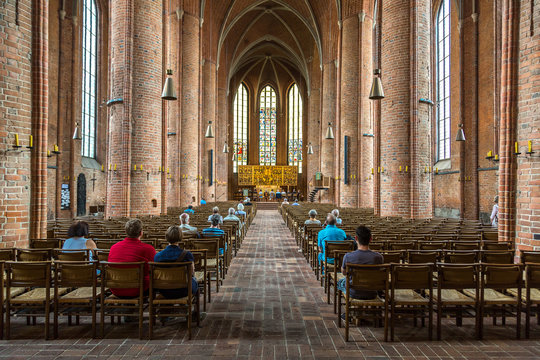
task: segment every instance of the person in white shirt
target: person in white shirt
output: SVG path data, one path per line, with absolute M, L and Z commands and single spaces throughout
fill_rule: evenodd
M 212 216 L 217 215 L 218 215 L 220 220 L 219 219 L 219 224 L 223 224 L 223 218 L 219 213 L 219 209 L 217 206 L 213 208 L 213 214 L 211 214 L 208 218 L 208 222 L 212 222 L 211 221 Z
M 498 194 L 494 199 L 494 203 L 490 219 L 491 221 L 492 226 L 496 228 L 498 227 L 498 215 L 499 211 L 498 198 Z
M 332 209 L 332 214 L 335 216 L 337 225 L 342 225 L 342 220 L 339 216 L 339 211 L 338 209 L 334 209 L 333 211 Z
M 185 213 L 182 213 L 179 218 L 180 218 L 180 222 L 181 224 L 179 227 L 183 234 L 191 234 L 196 235 L 197 233 L 197 228 L 189 225 L 189 214 Z
M 283 200 L 282 205 L 288 205 L 289 203 L 287 199 L 288 198 L 284 198 L 284 202 Z

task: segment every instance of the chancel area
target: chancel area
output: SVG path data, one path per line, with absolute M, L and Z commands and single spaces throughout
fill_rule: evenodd
M 0 0 L 0 357 L 167 357 L 276 359 L 369 358 L 534 358 L 539 356 L 540 316 L 540 0 L 531 0 L 32 0 Z

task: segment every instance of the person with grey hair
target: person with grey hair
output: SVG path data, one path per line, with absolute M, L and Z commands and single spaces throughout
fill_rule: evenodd
M 308 214 L 309 214 L 309 219 L 305 221 L 304 225 L 309 225 L 313 224 L 317 225 L 321 225 L 321 224 L 320 220 L 316 219 L 317 215 L 317 211 L 315 209 L 311 209 Z
M 243 217 L 244 219 L 247 215 L 247 214 L 244 210 L 244 205 L 241 203 L 240 202 L 237 206 L 237 210 L 235 214 Z
M 234 221 L 238 223 L 238 234 L 243 225 L 243 223 L 241 219 L 235 215 L 235 209 L 233 208 L 229 208 L 228 212 L 228 216 L 227 216 L 222 220 L 227 221 Z
M 336 219 L 336 224 L 338 225 L 342 225 L 342 220 L 339 216 L 339 211 L 338 209 L 334 209 L 333 211 L 332 209 L 332 213 Z
M 219 209 L 216 205 L 213 209 L 213 213 L 208 217 L 208 222 L 212 222 L 211 221 L 212 216 L 216 215 L 219 216 L 219 224 L 223 224 L 223 218 L 219 213 Z
M 182 232 L 183 235 L 197 235 L 197 228 L 190 225 L 189 224 L 190 219 L 189 214 L 185 213 L 184 213 L 179 216 L 180 222 L 181 223 L 179 227 L 179 228 Z
M 496 228 L 498 227 L 498 217 L 499 209 L 498 200 L 499 198 L 497 194 L 494 199 L 494 203 L 492 211 L 490 218 L 492 226 Z

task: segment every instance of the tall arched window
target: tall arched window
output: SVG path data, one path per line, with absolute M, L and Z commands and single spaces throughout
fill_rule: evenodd
M 276 148 L 276 135 L 277 131 L 276 118 L 276 94 L 274 90 L 271 86 L 266 86 L 262 91 L 260 95 L 260 122 L 259 127 L 260 138 L 259 149 L 260 165 L 276 165 L 276 159 L 277 155 Z
M 248 133 L 248 122 L 249 100 L 247 87 L 242 83 L 238 88 L 233 105 L 233 117 L 234 121 L 233 140 L 233 147 L 235 155 L 233 159 L 233 172 L 236 173 L 239 165 L 247 165 Z
M 436 111 L 437 133 L 437 160 L 450 159 L 451 130 L 450 123 L 450 46 L 450 0 L 442 0 L 437 14 L 435 26 L 436 52 L 436 101 L 437 107 Z
M 82 38 L 82 128 L 82 156 L 93 158 L 96 156 L 96 147 L 95 143 L 96 135 L 97 113 L 97 48 L 98 26 L 98 15 L 95 0 L 83 0 L 83 7 Z
M 298 166 L 298 172 L 302 174 L 302 151 L 303 147 L 302 136 L 302 119 L 303 105 L 301 96 L 297 85 L 293 84 L 290 88 L 288 94 L 288 166 Z

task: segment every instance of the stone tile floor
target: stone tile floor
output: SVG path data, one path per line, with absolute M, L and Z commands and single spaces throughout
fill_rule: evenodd
M 224 359 L 457 359 L 515 358 L 524 359 L 540 359 L 540 329 L 533 320 L 532 340 L 514 340 L 514 322 L 508 319 L 507 326 L 493 326 L 487 319 L 485 325 L 485 341 L 474 341 L 474 323 L 466 320 L 460 329 L 444 319 L 443 341 L 427 341 L 427 329 L 413 326 L 408 320 L 398 323 L 395 342 L 383 342 L 383 329 L 364 326 L 359 328 L 351 327 L 351 342 L 345 343 L 342 329 L 338 328 L 332 305 L 327 305 L 325 294 L 278 213 L 274 211 L 259 211 L 237 256 L 234 260 L 219 294 L 213 294 L 213 301 L 208 310 L 208 315 L 199 329 L 194 329 L 193 340 L 188 340 L 183 322 L 172 326 L 156 326 L 153 341 L 139 340 L 136 325 L 107 326 L 105 339 L 92 339 L 87 318 L 78 326 L 67 326 L 64 321 L 60 328 L 61 339 L 44 341 L 42 326 L 26 326 L 25 321 L 15 320 L 10 341 L 0 340 L 0 358 L 61 359 L 99 358 L 120 359 L 145 358 L 155 359 L 188 357 L 194 359 L 206 359 L 212 357 Z

